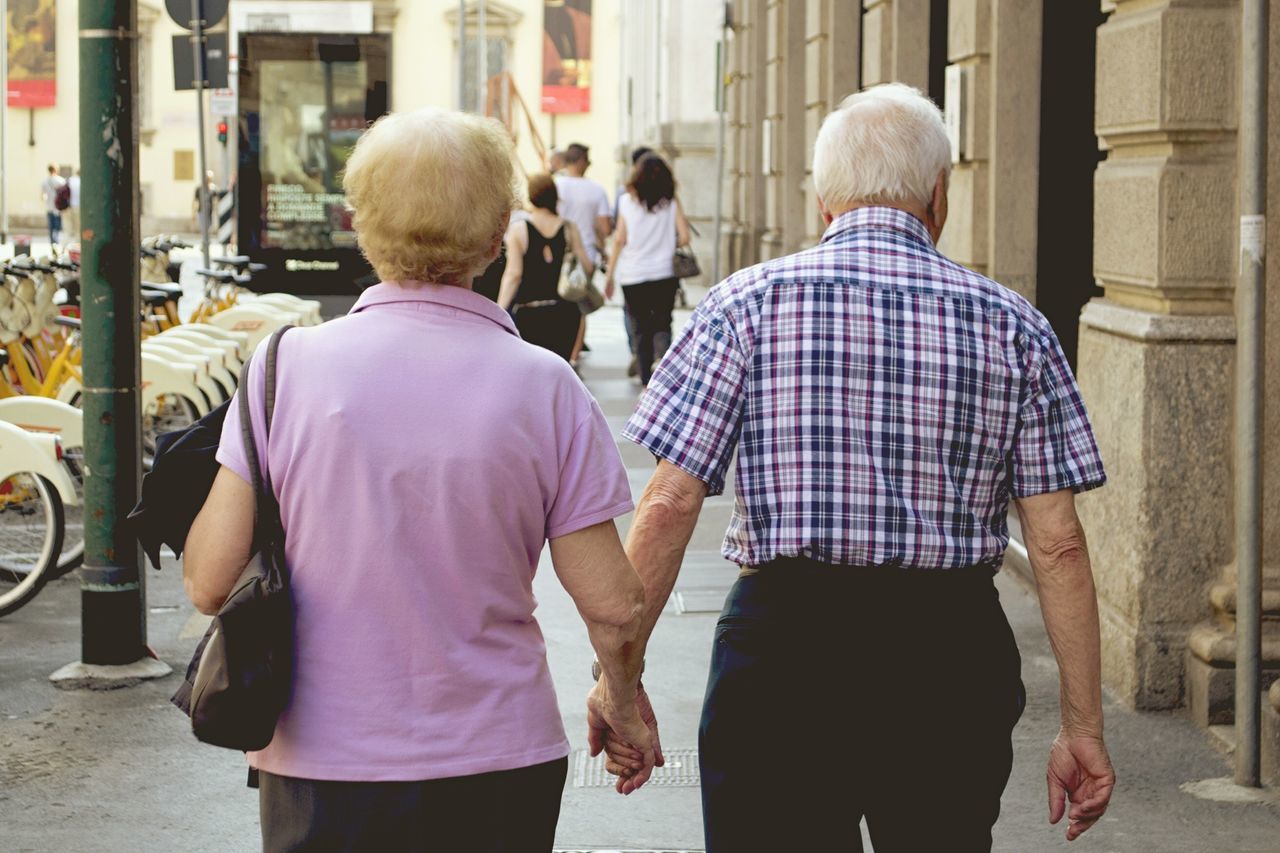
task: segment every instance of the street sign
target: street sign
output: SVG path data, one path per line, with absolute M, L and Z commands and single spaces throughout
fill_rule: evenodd
M 203 22 L 203 28 L 210 28 L 220 23 L 226 15 L 228 7 L 228 0 L 197 0 L 200 9 Z M 165 0 L 165 4 L 170 16 L 178 26 L 184 29 L 191 29 L 193 5 L 191 0 Z
M 205 88 L 225 89 L 228 85 L 228 37 L 226 32 L 206 34 L 205 39 Z M 195 88 L 195 78 L 194 59 L 190 35 L 176 35 L 172 37 L 175 90 L 189 90 Z
M 234 90 L 229 88 L 220 88 L 211 90 L 209 102 L 210 115 L 230 117 L 236 115 L 236 95 Z

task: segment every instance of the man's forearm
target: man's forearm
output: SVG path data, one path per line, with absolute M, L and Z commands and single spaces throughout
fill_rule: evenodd
M 1102 736 L 1102 725 L 1099 621 L 1095 589 L 1087 552 L 1082 550 L 1055 561 L 1042 557 L 1032 557 L 1044 621 L 1060 671 L 1060 701 L 1063 728 L 1072 734 Z
M 680 569 L 684 554 L 696 524 L 705 492 L 705 486 L 689 487 L 688 477 L 681 472 L 675 476 L 685 479 L 685 488 L 673 488 L 661 469 L 647 487 L 639 502 L 625 545 L 628 556 L 645 586 L 645 603 L 636 640 L 627 647 L 628 656 L 642 656 L 652 631 L 668 600 Z

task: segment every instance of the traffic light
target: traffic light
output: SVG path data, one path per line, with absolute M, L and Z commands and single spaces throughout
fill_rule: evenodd
M 217 134 L 218 142 L 224 145 L 226 145 L 228 138 L 228 123 L 224 120 L 218 122 L 217 129 Z

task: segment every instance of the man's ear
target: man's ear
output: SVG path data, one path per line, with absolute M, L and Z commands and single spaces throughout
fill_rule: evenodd
M 824 201 L 820 196 L 817 200 L 819 211 L 825 226 L 829 226 L 832 222 L 834 218 L 827 207 Z
M 930 208 L 931 214 L 929 228 L 935 244 L 939 241 L 941 234 L 946 222 L 948 209 L 947 173 L 942 169 L 936 179 L 931 199 Z

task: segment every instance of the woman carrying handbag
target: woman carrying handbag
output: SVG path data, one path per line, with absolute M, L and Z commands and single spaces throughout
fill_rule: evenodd
M 647 386 L 656 362 L 670 345 L 672 313 L 679 283 L 673 261 L 676 249 L 690 244 L 690 229 L 681 204 L 676 196 L 674 177 L 667 163 L 656 153 L 648 153 L 638 160 L 618 204 L 618 221 L 608 267 L 605 297 L 611 299 L 616 285 L 621 285 L 625 302 L 635 322 L 636 352 L 641 384 Z

